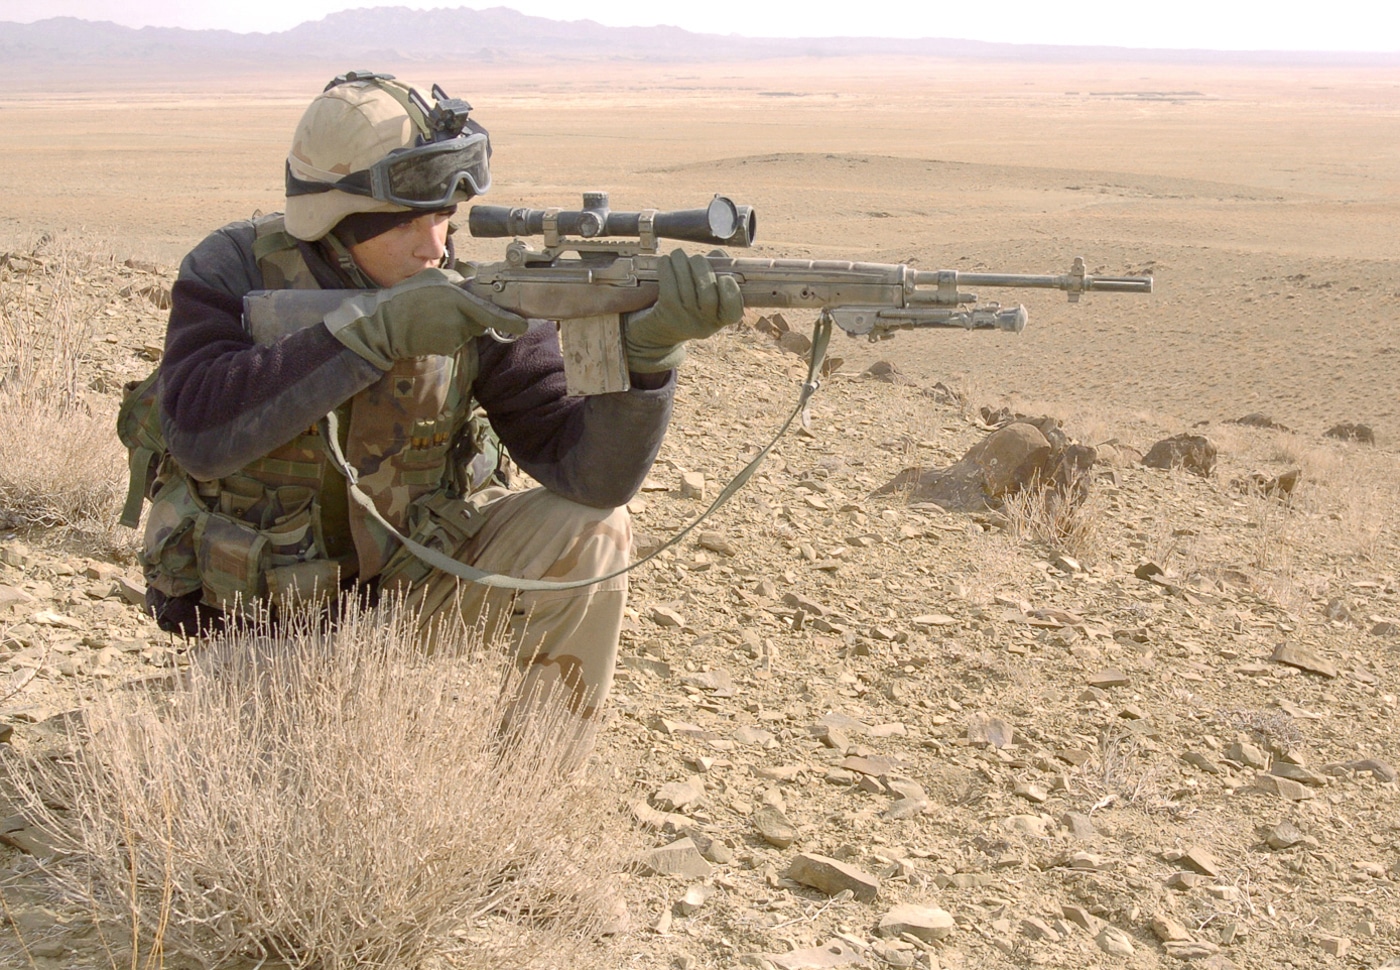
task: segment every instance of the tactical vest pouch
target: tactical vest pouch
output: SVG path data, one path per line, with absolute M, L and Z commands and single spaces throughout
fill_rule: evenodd
M 198 497 L 191 492 L 187 478 L 176 476 L 166 481 L 154 496 L 145 527 L 145 535 L 140 557 L 147 583 L 169 597 L 183 596 L 201 588 L 197 549 L 197 537 L 202 528 L 201 521 L 210 514 Z
M 117 419 L 118 438 L 128 450 L 129 472 L 128 491 L 119 522 L 124 525 L 135 529 L 139 522 L 143 498 L 154 498 L 160 466 L 165 453 L 165 444 L 160 424 L 158 397 L 159 368 L 140 381 L 126 383 Z
M 203 517 L 196 539 L 197 564 L 203 587 L 203 602 L 226 611 L 244 612 L 266 595 L 266 573 L 269 567 L 269 541 L 268 536 L 248 524 L 221 514 L 210 513 Z
M 461 432 L 455 437 L 453 447 L 448 456 L 448 481 L 459 495 L 469 495 L 489 486 L 497 485 L 509 487 L 513 478 L 510 458 L 482 408 L 478 407 L 473 410 Z
M 299 606 L 314 603 L 326 603 L 339 593 L 341 573 L 340 564 L 333 560 L 313 560 L 284 566 L 275 566 L 268 571 L 266 578 L 268 597 L 283 615 Z
M 407 534 L 410 539 L 450 557 L 458 555 L 464 545 L 480 531 L 486 518 L 481 506 L 505 493 L 505 489 L 487 488 L 465 499 L 451 496 L 449 489 L 443 487 L 413 502 L 408 515 L 410 530 Z M 381 589 L 407 590 L 422 583 L 435 569 L 399 543 L 379 577 Z

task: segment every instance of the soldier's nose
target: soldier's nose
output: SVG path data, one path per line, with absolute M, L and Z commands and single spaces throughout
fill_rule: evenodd
M 435 227 L 423 227 L 416 233 L 414 254 L 426 260 L 439 261 L 445 252 L 445 241 L 435 229 Z

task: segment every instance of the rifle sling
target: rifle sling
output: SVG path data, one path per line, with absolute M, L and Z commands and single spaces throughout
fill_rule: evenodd
M 819 375 L 832 332 L 832 320 L 824 308 L 814 325 L 809 370 L 806 381 L 802 384 L 796 405 L 770 442 L 725 487 L 709 507 L 665 543 L 642 558 L 622 568 L 601 576 L 571 581 L 532 580 L 483 571 L 456 560 L 440 551 L 423 545 L 404 535 L 383 517 L 369 496 L 359 488 L 357 470 L 347 462 L 339 443 L 338 424 L 334 411 L 323 417 L 323 439 L 328 446 L 335 466 L 346 477 L 350 496 L 382 527 L 398 540 L 415 556 L 430 566 L 467 581 L 490 587 L 524 591 L 565 590 L 587 587 L 622 575 L 655 558 L 662 552 L 674 546 L 743 487 L 796 419 L 803 413 L 811 397 L 820 386 Z

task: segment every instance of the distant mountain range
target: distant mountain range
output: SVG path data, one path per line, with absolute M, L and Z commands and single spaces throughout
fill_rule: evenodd
M 0 71 L 39 63 L 50 69 L 66 64 L 114 63 L 212 66 L 210 62 L 248 65 L 323 60 L 426 61 L 464 56 L 501 62 L 535 60 L 606 60 L 711 61 L 803 56 L 816 57 L 890 55 L 1029 61 L 1117 61 L 1322 65 L 1400 65 L 1400 53 L 1243 52 L 1179 51 L 1143 48 L 1018 45 L 935 38 L 832 38 L 778 39 L 695 33 L 672 27 L 608 27 L 589 20 L 560 21 L 526 15 L 505 7 L 421 11 L 399 6 L 344 11 L 277 33 L 240 34 L 228 31 L 149 27 L 138 29 L 62 16 L 25 25 L 0 21 Z

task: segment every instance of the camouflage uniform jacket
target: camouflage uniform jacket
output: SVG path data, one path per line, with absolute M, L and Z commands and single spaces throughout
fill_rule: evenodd
M 349 350 L 319 324 L 259 345 L 242 322 L 242 297 L 251 290 L 286 287 L 346 288 L 353 284 L 317 244 L 297 243 L 284 235 L 281 267 L 268 272 L 265 219 L 228 225 L 210 235 L 184 259 L 175 285 L 159 385 L 162 429 L 175 472 L 156 495 L 148 521 L 143 559 L 155 600 L 180 598 L 228 608 L 234 593 L 243 599 L 276 593 L 276 569 L 317 561 L 368 581 L 380 570 L 396 545 L 349 512 L 345 480 L 327 463 L 316 424 L 331 410 L 342 415 L 346 453 L 382 513 L 399 528 L 411 527 L 411 501 L 444 486 L 451 453 L 474 402 L 480 404 L 515 463 L 545 487 L 575 502 L 602 509 L 623 505 L 635 494 L 659 450 L 671 412 L 675 378 L 665 374 L 657 387 L 585 398 L 566 397 L 558 338 L 552 325 L 537 326 L 512 343 L 477 337 L 456 357 L 399 361 L 387 374 Z

